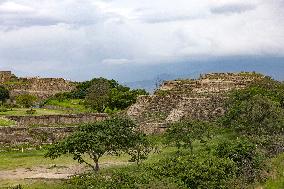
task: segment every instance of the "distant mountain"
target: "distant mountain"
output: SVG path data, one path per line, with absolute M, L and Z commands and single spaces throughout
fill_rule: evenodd
M 165 74 L 160 74 L 156 77 L 150 80 L 146 80 L 130 82 L 126 82 L 123 84 L 133 89 L 144 89 L 149 92 L 151 93 L 163 83 L 163 81 L 169 80 L 173 80 L 177 78 L 177 77 L 178 76 L 169 74 L 163 73 Z

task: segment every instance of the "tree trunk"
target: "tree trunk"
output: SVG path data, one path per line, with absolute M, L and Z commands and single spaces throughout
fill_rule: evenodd
M 99 164 L 97 160 L 95 163 L 95 168 L 94 169 L 96 172 L 100 170 Z

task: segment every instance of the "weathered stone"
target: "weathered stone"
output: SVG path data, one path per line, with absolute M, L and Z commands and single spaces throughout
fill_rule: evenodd
M 91 123 L 107 119 L 109 115 L 105 114 L 101 113 L 102 114 L 96 113 L 87 113 L 83 114 L 76 114 L 56 115 L 52 115 L 32 116 L 5 116 L 5 118 L 15 121 L 16 121 L 18 127 L 33 126 L 44 126 L 65 125 L 77 125 L 87 123 Z
M 147 96 L 140 96 L 135 104 L 130 107 L 127 111 L 127 114 L 137 122 L 142 130 L 147 133 L 152 133 L 161 130 L 163 131 L 168 123 L 174 122 L 186 118 L 200 120 L 212 120 L 224 114 L 225 112 L 224 104 L 227 98 L 228 91 L 229 92 L 236 89 L 243 89 L 255 80 L 264 79 L 263 75 L 252 73 L 215 73 L 209 74 L 202 75 L 199 79 L 195 80 L 190 79 L 188 80 L 184 80 L 166 81 L 153 95 Z M 162 129 L 158 129 L 160 125 Z
M 68 92 L 72 91 L 75 87 L 75 83 L 67 80 L 65 80 L 62 78 L 41 78 L 37 77 L 25 78 L 19 78 L 12 74 L 11 71 L 0 71 L 0 84 L 4 85 L 10 90 L 10 94 L 12 97 L 15 96 L 22 94 L 30 94 L 36 96 L 41 99 L 50 97 L 51 96 L 57 93 L 64 92 Z

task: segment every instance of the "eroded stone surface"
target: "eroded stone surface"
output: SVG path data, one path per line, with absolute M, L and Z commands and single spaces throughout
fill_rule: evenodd
M 203 120 L 211 120 L 224 114 L 225 112 L 224 105 L 228 92 L 237 89 L 243 89 L 255 80 L 259 80 L 264 78 L 264 76 L 253 73 L 215 73 L 211 74 L 202 75 L 199 79 L 195 80 L 190 79 L 188 80 L 183 80 L 167 81 L 156 91 L 154 95 L 146 96 L 142 96 L 138 98 L 137 103 L 133 105 L 128 109 L 127 114 L 135 120 L 143 131 L 147 133 L 159 132 L 161 130 L 163 131 L 168 123 L 178 121 L 184 118 Z

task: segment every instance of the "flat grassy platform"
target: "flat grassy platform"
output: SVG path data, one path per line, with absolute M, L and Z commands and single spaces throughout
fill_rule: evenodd
M 31 110 L 30 109 L 24 108 L 14 108 L 5 112 L 0 112 L 0 116 L 28 116 L 30 115 L 26 113 L 27 110 Z M 68 112 L 61 110 L 54 110 L 39 108 L 34 108 L 35 111 L 36 109 L 36 113 L 31 115 L 35 116 L 46 115 L 52 115 L 65 114 Z

